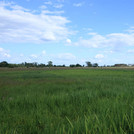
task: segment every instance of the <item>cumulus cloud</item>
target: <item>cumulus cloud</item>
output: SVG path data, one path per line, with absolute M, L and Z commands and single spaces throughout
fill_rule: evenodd
M 87 34 L 93 36 L 97 35 L 98 34 L 94 32 L 90 32 L 90 33 Z
M 58 8 L 62 8 L 63 6 L 63 4 L 56 4 L 52 7 Z
M 52 2 L 51 1 L 47 1 L 43 3 L 47 5 L 52 5 Z
M 64 2 L 64 0 L 57 0 L 57 2 Z
M 64 11 L 52 11 L 46 10 L 42 10 L 42 13 L 45 14 L 49 14 L 50 16 L 50 14 L 54 15 L 55 14 L 56 15 L 64 13 Z
M 45 62 L 43 61 L 47 59 L 46 58 L 49 56 L 47 54 L 47 57 L 45 57 L 46 55 L 46 51 L 44 50 L 41 51 L 36 53 L 34 53 L 27 55 L 23 53 L 18 54 L 17 56 L 17 54 L 13 55 L 10 59 L 10 62 L 14 63 L 29 62 L 39 62 L 37 63 Z M 6 60 L 6 58 L 3 58 L 3 60 Z
M 24 61 L 29 62 L 33 62 L 37 61 L 39 63 L 46 62 L 50 60 L 54 61 L 55 63 L 55 60 L 58 64 L 60 61 L 60 64 L 67 63 L 68 61 L 72 61 L 76 60 L 76 56 L 71 53 L 65 53 L 51 54 L 50 52 L 48 55 L 44 49 L 43 51 L 37 54 L 36 53 L 28 55 L 21 54 L 17 56 L 13 57 L 12 57 L 11 61 L 14 62 L 20 63 L 21 62 L 26 62 Z
M 104 55 L 102 54 L 98 54 L 94 57 L 97 59 L 101 59 L 104 58 Z
M 46 5 L 42 5 L 41 7 L 40 5 L 40 9 L 46 9 L 48 7 Z
M 101 35 L 96 33 L 89 33 L 90 36 L 92 36 L 87 39 L 81 38 L 76 42 L 72 43 L 72 45 L 79 46 L 89 47 L 96 48 L 107 48 L 105 47 L 109 48 L 110 47 L 115 49 L 116 50 L 126 46 L 134 46 L 134 33 L 114 33 L 108 34 L 104 36 L 105 35 Z
M 107 39 L 107 42 L 111 45 L 115 45 L 119 44 L 131 46 L 134 46 L 134 33 L 131 34 L 127 33 L 113 33 L 106 36 Z
M 73 6 L 77 7 L 81 7 L 84 3 L 74 3 Z
M 71 53 L 62 53 L 60 55 L 59 53 L 56 57 L 59 59 L 64 60 L 71 60 L 76 59 L 76 56 Z
M 62 16 L 57 14 L 58 13 L 44 10 L 39 14 L 35 14 L 31 11 L 20 6 L 13 4 L 15 3 L 10 3 L 0 2 L 0 43 L 7 42 L 23 42 L 42 43 L 48 41 L 57 41 L 61 40 L 66 39 L 69 33 L 70 33 L 67 27 L 66 26 L 67 23 L 69 23 L 69 20 Z M 47 4 L 50 4 L 50 2 L 47 2 Z
M 30 56 L 30 57 L 35 59 L 39 57 L 38 56 L 34 54 L 33 54 L 31 55 Z
M 126 52 L 130 53 L 134 53 L 134 49 L 131 49 Z
M 104 53 L 109 54 L 115 53 L 111 50 L 105 50 Z
M 131 27 L 127 30 L 126 31 L 130 33 L 134 33 L 134 27 Z
M 0 60 L 2 60 L 4 58 L 10 58 L 11 56 L 8 51 L 2 48 L 0 48 Z
M 66 42 L 69 44 L 71 44 L 72 41 L 70 39 L 66 39 Z
M 46 51 L 44 49 L 42 52 L 43 55 L 46 55 Z
M 73 45 L 78 46 L 92 47 L 95 48 L 99 47 L 102 43 L 103 44 L 106 39 L 106 38 L 101 35 L 95 34 L 97 35 L 92 36 L 91 38 L 87 39 L 80 38 L 79 41 L 78 41 L 74 43 L 73 44 Z
M 0 48 L 0 52 L 3 52 L 5 50 L 2 48 Z
M 37 60 L 44 58 L 45 55 L 46 57 L 46 51 L 44 50 L 38 54 L 32 54 L 28 57 L 34 59 L 39 59 Z

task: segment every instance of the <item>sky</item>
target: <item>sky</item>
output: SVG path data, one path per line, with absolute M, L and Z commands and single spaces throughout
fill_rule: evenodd
M 93 63 L 97 63 L 100 65 L 112 65 L 117 63 L 134 64 L 134 10 L 133 6 L 134 4 L 134 0 L 0 0 L 0 62 L 5 61 L 11 63 L 34 62 L 42 63 L 47 64 L 48 61 L 52 61 L 56 65 L 60 65 L 64 64 L 67 65 L 80 63 L 78 64 L 85 65 L 85 61 L 89 61 Z

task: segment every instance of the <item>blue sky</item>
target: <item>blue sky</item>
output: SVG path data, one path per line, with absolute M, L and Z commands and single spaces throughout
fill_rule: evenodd
M 64 64 L 66 65 L 79 63 L 83 65 L 86 61 L 90 61 L 93 63 L 97 62 L 100 65 L 110 65 L 118 63 L 134 64 L 134 16 L 133 18 L 134 10 L 133 6 L 134 4 L 134 0 L 20 0 L 0 0 L 0 62 L 5 60 L 11 63 L 32 62 L 45 63 L 46 65 L 49 60 L 52 60 L 54 64 Z

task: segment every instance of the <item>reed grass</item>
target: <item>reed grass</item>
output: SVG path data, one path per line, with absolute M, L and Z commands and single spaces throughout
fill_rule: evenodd
M 49 70 L 17 70 L 13 69 L 15 70 L 0 71 L 0 134 L 134 134 L 134 71 L 127 69 L 84 69 Z

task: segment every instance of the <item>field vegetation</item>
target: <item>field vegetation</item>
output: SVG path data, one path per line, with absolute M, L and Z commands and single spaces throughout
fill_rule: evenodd
M 79 69 L 42 69 L 14 69 L 0 69 L 0 134 L 134 134 L 134 69 L 115 69 L 101 69 L 95 68 L 85 69 L 87 68 Z

